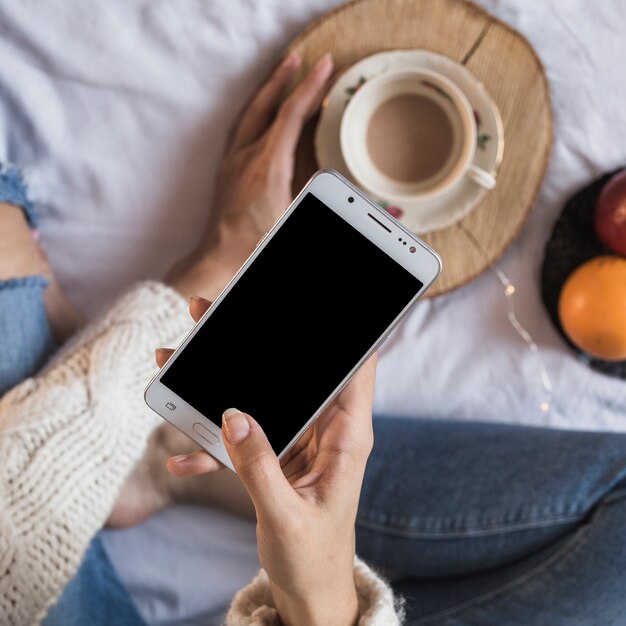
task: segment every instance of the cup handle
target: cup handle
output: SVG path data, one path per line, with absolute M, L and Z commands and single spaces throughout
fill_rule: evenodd
M 471 179 L 479 185 L 488 190 L 494 189 L 496 185 L 496 179 L 493 175 L 482 169 L 472 164 L 467 171 Z

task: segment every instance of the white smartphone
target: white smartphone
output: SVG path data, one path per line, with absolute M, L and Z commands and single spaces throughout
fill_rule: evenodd
M 375 351 L 416 301 L 421 297 L 441 272 L 441 260 L 436 253 L 333 169 L 317 171 L 266 236 L 145 390 L 146 404 L 224 464 L 233 469 L 221 436 L 221 415 L 230 406 L 250 414 L 260 424 L 279 458 L 284 455 L 323 411 L 363 362 Z

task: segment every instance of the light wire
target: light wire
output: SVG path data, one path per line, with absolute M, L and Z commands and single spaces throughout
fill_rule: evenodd
M 542 413 L 547 417 L 550 413 L 552 407 L 553 393 L 553 386 L 538 346 L 532 336 L 520 322 L 515 311 L 514 297 L 517 289 L 498 265 L 491 265 L 489 257 L 474 235 L 464 225 L 459 223 L 458 227 L 470 243 L 489 265 L 489 269 L 498 279 L 504 288 L 504 293 L 507 303 L 507 316 L 510 324 L 527 345 L 537 363 L 539 375 L 543 389 L 544 397 L 539 407 Z

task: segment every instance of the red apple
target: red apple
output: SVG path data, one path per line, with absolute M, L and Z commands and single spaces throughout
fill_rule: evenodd
M 626 256 L 626 169 L 615 175 L 605 184 L 597 200 L 595 209 L 594 222 L 596 232 L 602 243 L 619 255 Z

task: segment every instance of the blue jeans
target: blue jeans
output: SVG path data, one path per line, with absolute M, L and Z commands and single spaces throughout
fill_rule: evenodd
M 375 446 L 367 466 L 357 520 L 357 552 L 368 562 L 383 569 L 406 600 L 407 624 L 448 626 L 616 626 L 626 624 L 626 434 L 574 432 L 493 424 L 438 421 L 392 417 L 375 417 Z M 20 379 L 33 374 L 54 348 L 43 305 L 44 280 L 35 278 L 0 282 L 0 396 Z M 77 573 L 43 623 L 47 626 L 143 626 L 142 620 L 96 537 Z M 0 168 L 0 202 L 5 198 Z
M 407 599 L 408 624 L 435 626 L 623 626 L 626 622 L 626 436 L 620 434 L 564 431 L 495 424 L 448 422 L 382 417 L 374 420 L 375 446 L 367 468 L 357 521 L 357 550 L 364 559 L 387 569 L 393 576 L 394 588 Z

